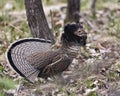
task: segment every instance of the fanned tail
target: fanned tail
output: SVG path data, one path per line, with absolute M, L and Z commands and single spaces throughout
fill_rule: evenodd
M 29 55 L 34 53 L 35 52 L 44 52 L 50 50 L 51 50 L 51 42 L 49 41 L 47 41 L 43 39 L 39 39 L 35 38 L 37 39 L 33 38 L 35 39 L 22 39 L 13 43 L 9 46 L 7 51 L 6 52 L 6 57 L 9 65 L 19 74 L 23 77 L 24 77 L 31 82 L 35 82 L 34 81 L 37 77 L 40 72 L 41 71 L 37 69 L 30 65 L 27 61 L 28 60 L 26 60 Z

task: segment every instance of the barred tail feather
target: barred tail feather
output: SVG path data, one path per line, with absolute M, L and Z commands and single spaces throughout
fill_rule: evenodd
M 50 41 L 46 41 L 42 39 L 37 39 L 33 38 L 35 39 L 22 39 L 13 43 L 9 46 L 7 51 L 6 52 L 6 56 L 8 63 L 12 68 L 13 69 L 19 74 L 23 77 L 24 77 L 30 81 L 30 82 L 34 82 L 34 81 L 37 77 L 40 72 L 41 71 L 37 69 L 30 65 L 27 61 L 28 60 L 26 60 L 29 55 L 35 52 L 42 52 L 47 51 L 51 49 L 51 43 Z

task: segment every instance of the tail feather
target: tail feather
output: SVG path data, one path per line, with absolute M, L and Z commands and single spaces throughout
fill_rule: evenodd
M 37 39 L 24 39 L 17 41 L 10 45 L 6 53 L 7 60 L 10 66 L 19 74 L 23 77 L 24 77 L 29 80 L 29 81 L 34 82 L 35 78 L 37 77 L 40 72 L 41 71 L 37 69 L 32 66 L 27 62 L 27 58 L 29 55 L 34 53 L 35 52 L 44 52 L 50 50 L 51 50 L 51 43 L 52 42 L 43 40 Z
M 40 71 L 36 71 L 32 74 L 30 74 L 27 78 L 30 80 L 28 81 L 34 82 L 35 78 L 38 76 L 39 72 Z

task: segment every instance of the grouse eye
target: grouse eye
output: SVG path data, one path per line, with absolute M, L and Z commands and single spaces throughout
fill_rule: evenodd
M 80 36 L 83 30 L 80 28 L 78 30 L 74 32 L 75 35 Z

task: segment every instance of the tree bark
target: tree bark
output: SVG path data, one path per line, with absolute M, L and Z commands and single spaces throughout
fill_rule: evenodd
M 91 9 L 92 15 L 95 16 L 96 16 L 96 4 L 97 0 L 92 0 Z
M 80 0 L 67 0 L 67 12 L 66 21 L 71 22 L 78 22 L 80 18 L 79 14 L 80 10 Z
M 55 42 L 54 39 L 54 37 L 48 25 L 44 12 L 42 2 L 42 0 L 25 0 L 25 5 L 27 18 L 29 27 L 33 36 L 33 37 L 37 38 L 35 37 L 40 38 L 42 38 L 46 40 L 51 40 L 53 44 Z

